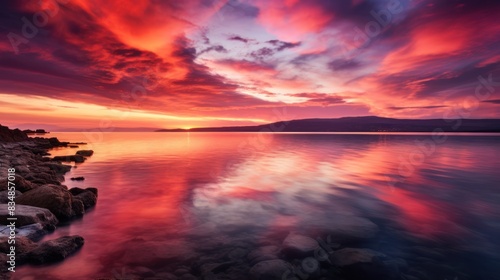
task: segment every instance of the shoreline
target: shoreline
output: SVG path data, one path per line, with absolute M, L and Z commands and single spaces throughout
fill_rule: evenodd
M 74 148 L 83 144 L 78 144 L 60 141 L 56 138 L 29 137 L 26 133 L 16 129 L 12 130 L 0 125 L 0 165 L 2 169 L 0 176 L 0 262 L 0 279 L 10 279 L 19 265 L 30 264 L 42 265 L 60 262 L 80 249 L 84 244 L 84 238 L 78 235 L 66 236 L 43 242 L 39 242 L 45 235 L 56 230 L 58 225 L 70 222 L 84 215 L 86 211 L 94 207 L 97 201 L 98 192 L 96 188 L 69 188 L 64 184 L 65 179 L 64 175 L 72 169 L 73 165 L 63 164 L 69 162 L 82 163 L 94 153 L 90 150 L 79 150 L 72 155 L 51 157 L 49 150 L 62 147 Z

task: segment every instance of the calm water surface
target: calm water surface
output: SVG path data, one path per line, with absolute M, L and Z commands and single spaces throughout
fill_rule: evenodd
M 139 266 L 147 267 L 155 272 L 173 271 L 181 265 L 187 266 L 204 256 L 212 256 L 238 244 L 269 244 L 281 241 L 290 230 L 306 231 L 312 219 L 321 223 L 354 216 L 367 218 L 381 227 L 381 237 L 366 246 L 386 253 L 406 257 L 410 266 L 426 273 L 430 279 L 453 279 L 451 273 L 435 272 L 420 262 L 413 263 L 408 240 L 419 240 L 424 248 L 437 248 L 443 252 L 445 263 L 455 270 L 457 279 L 493 279 L 498 275 L 500 244 L 500 136 L 450 136 L 442 143 L 436 143 L 430 135 L 376 135 L 217 133 L 116 133 L 94 134 L 90 140 L 83 133 L 51 133 L 63 141 L 84 141 L 90 144 L 80 147 L 95 150 L 95 155 L 66 175 L 67 187 L 97 187 L 99 191 L 98 205 L 81 219 L 59 228 L 44 240 L 77 233 L 85 238 L 85 245 L 77 254 L 58 264 L 49 266 L 22 266 L 14 275 L 14 279 L 97 279 L 101 277 L 120 277 L 127 269 Z M 52 150 L 53 156 L 74 153 L 75 149 Z M 72 182 L 69 177 L 84 176 L 85 182 Z

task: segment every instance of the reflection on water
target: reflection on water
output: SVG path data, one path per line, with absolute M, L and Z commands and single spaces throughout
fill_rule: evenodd
M 493 136 L 454 136 L 426 151 L 417 144 L 432 138 L 426 135 L 381 135 L 283 134 L 267 135 L 247 133 L 108 133 L 85 148 L 96 150 L 94 156 L 68 173 L 66 177 L 85 176 L 85 182 L 66 181 L 68 187 L 97 187 L 99 191 L 98 205 L 81 219 L 60 228 L 45 239 L 52 239 L 62 235 L 79 234 L 85 238 L 85 245 L 79 253 L 62 263 L 44 267 L 21 267 L 13 279 L 96 279 L 100 277 L 119 277 L 124 270 L 135 266 L 146 267 L 158 275 L 167 275 L 182 266 L 192 267 L 203 257 L 214 258 L 225 250 L 280 243 L 290 230 L 309 234 L 322 234 L 317 228 L 352 224 L 359 220 L 379 226 L 381 232 L 365 246 L 406 259 L 431 279 L 453 279 L 449 274 L 433 271 L 412 254 L 416 240 L 422 245 L 440 251 L 451 270 L 460 268 L 457 279 L 490 279 L 497 273 L 500 225 L 500 172 L 500 138 Z M 82 133 L 53 133 L 60 139 L 66 141 L 86 141 Z M 64 155 L 73 149 L 52 150 L 52 155 Z

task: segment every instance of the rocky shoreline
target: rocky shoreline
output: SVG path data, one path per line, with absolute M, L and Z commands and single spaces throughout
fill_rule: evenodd
M 80 163 L 93 154 L 91 150 L 81 150 L 72 155 L 51 158 L 49 150 L 54 148 L 74 146 L 74 143 L 61 142 L 56 138 L 29 138 L 26 133 L 16 129 L 12 130 L 4 126 L 0 126 L 0 263 L 0 279 L 10 279 L 11 275 L 8 268 L 12 266 L 9 262 L 15 253 L 15 267 L 24 264 L 47 264 L 61 261 L 81 248 L 84 243 L 84 238 L 80 236 L 66 236 L 43 242 L 37 242 L 46 234 L 54 231 L 59 224 L 81 216 L 97 203 L 97 188 L 77 188 L 68 189 L 63 183 L 65 174 L 71 170 L 72 166 L 61 162 L 71 162 Z M 15 222 L 15 228 L 10 226 L 12 217 L 18 218 Z M 11 212 L 12 202 L 15 202 L 14 216 Z M 15 185 L 15 191 L 8 188 Z M 13 229 L 16 237 L 12 239 Z M 8 169 L 16 171 L 7 173 Z

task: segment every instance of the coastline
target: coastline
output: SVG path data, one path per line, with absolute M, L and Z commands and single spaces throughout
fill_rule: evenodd
M 2 170 L 0 174 L 0 262 L 0 279 L 10 279 L 18 266 L 25 264 L 48 264 L 62 261 L 80 249 L 84 244 L 84 238 L 78 235 L 66 236 L 43 242 L 38 242 L 45 235 L 54 231 L 60 223 L 69 222 L 76 218 L 83 216 L 87 210 L 95 206 L 97 199 L 97 188 L 69 188 L 64 185 L 64 176 L 73 167 L 62 162 L 69 162 L 82 163 L 94 153 L 90 150 L 79 150 L 73 155 L 50 157 L 49 151 L 55 148 L 64 147 L 73 148 L 77 144 L 66 142 L 61 142 L 56 138 L 29 137 L 26 133 L 17 129 L 13 130 L 0 125 L 0 166 Z

